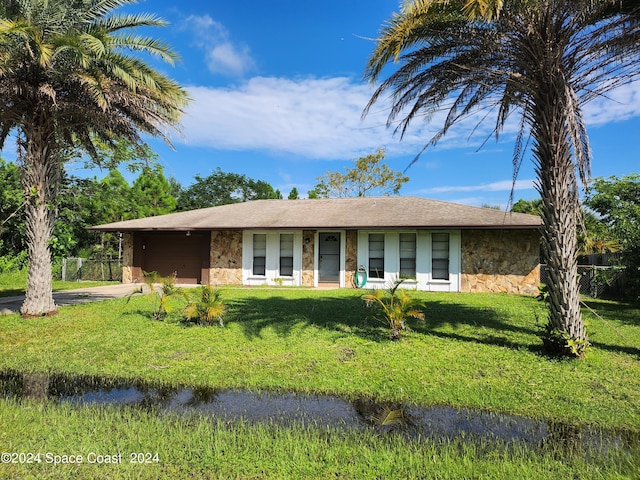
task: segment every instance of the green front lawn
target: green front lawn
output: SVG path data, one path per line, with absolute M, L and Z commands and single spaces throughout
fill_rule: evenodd
M 426 302 L 425 320 L 409 322 L 414 331 L 404 333 L 402 341 L 390 342 L 387 328 L 370 320 L 360 298 L 363 291 L 248 288 L 226 288 L 221 291 L 229 307 L 224 328 L 180 325 L 180 300 L 166 322 L 150 321 L 151 304 L 147 296 L 61 308 L 57 317 L 25 320 L 16 315 L 0 317 L 0 369 L 105 375 L 177 384 L 335 394 L 352 398 L 367 397 L 424 405 L 438 404 L 485 409 L 519 415 L 640 432 L 640 306 L 588 299 L 590 310 L 585 309 L 592 346 L 584 360 L 559 360 L 545 357 L 538 334 L 544 319 L 542 305 L 532 298 L 497 294 L 452 294 L 414 293 Z M 526 457 L 544 461 L 544 454 L 478 447 L 462 443 L 475 452 L 466 458 L 470 466 L 484 464 L 494 455 L 505 457 L 505 468 L 531 463 Z M 40 434 L 15 433 L 8 433 L 13 447 L 49 444 Z M 608 473 L 581 457 L 582 478 L 625 478 L 608 475 L 617 467 L 603 467 Z M 321 436 L 309 442 L 308 449 L 321 448 L 314 442 L 326 442 L 321 434 L 285 429 L 271 434 L 277 444 L 281 435 Z M 259 441 L 242 437 L 255 434 L 246 432 L 266 427 L 241 427 L 238 434 L 231 426 L 227 433 L 241 443 Z M 92 409 L 79 409 L 72 415 L 80 425 L 101 416 Z M 28 413 L 14 414 L 20 423 L 47 428 L 47 419 L 33 420 Z M 262 476 L 250 469 L 234 471 L 239 478 L 287 478 L 287 474 Z M 455 463 L 455 453 L 461 446 L 430 446 Z M 219 428 L 205 420 L 177 428 L 206 430 Z M 626 459 L 635 475 L 640 467 L 639 451 Z M 70 439 L 87 434 L 73 430 L 63 430 Z M 406 462 L 425 461 L 420 450 Z M 64 416 L 57 407 L 51 407 L 51 419 Z M 242 466 L 251 462 L 249 452 L 242 452 Z M 441 471 L 431 478 L 457 478 Z M 557 460 L 571 472 L 572 460 Z M 147 425 L 152 420 L 136 417 L 136 421 Z M 388 462 L 393 450 L 381 452 Z M 358 478 L 347 469 L 344 478 Z M 186 448 L 179 436 L 177 450 Z M 9 401 L 8 410 L 21 410 Z M 468 478 L 503 478 L 489 475 Z M 542 478 L 532 474 L 520 478 Z M 560 474 L 545 478 L 567 478 Z M 229 452 L 240 455 L 231 445 Z

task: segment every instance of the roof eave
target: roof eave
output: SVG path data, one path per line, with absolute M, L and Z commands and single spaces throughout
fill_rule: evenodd
M 469 230 L 483 229 L 488 230 L 527 230 L 540 229 L 542 225 L 488 225 L 484 224 L 464 225 L 450 224 L 452 225 L 395 225 L 391 226 L 375 225 L 331 226 L 310 226 L 306 225 L 300 226 L 234 226 L 200 227 L 119 227 L 115 226 L 103 227 L 100 226 L 90 227 L 89 230 L 107 232 L 183 232 L 237 230 L 401 230 L 405 229 L 442 230 L 450 229 Z

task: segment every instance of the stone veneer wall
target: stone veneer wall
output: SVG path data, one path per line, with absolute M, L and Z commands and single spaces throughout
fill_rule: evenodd
M 122 283 L 127 284 L 133 283 L 133 263 L 134 241 L 134 237 L 133 233 L 124 233 L 123 238 L 123 260 Z
M 302 286 L 310 287 L 314 287 L 314 272 L 315 268 L 314 263 L 315 259 L 314 255 L 315 247 L 315 231 L 311 230 L 303 230 L 302 261 Z
M 540 280 L 540 233 L 536 230 L 462 230 L 461 235 L 461 292 L 503 292 L 532 295 L 537 293 Z
M 357 269 L 357 231 L 353 230 L 346 231 L 346 248 L 345 271 L 345 287 L 350 288 L 355 288 L 355 273 Z
M 242 231 L 231 230 L 231 231 L 211 231 L 210 254 L 210 270 L 209 283 L 212 285 L 242 285 Z

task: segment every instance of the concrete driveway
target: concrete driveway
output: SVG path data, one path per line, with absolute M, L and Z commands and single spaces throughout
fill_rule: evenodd
M 54 292 L 53 297 L 57 306 L 65 306 L 104 300 L 127 296 L 133 292 L 139 291 L 141 284 L 115 284 L 113 285 L 84 288 Z M 19 296 L 5 297 L 0 297 L 0 314 L 6 314 L 18 312 L 24 300 L 24 295 Z

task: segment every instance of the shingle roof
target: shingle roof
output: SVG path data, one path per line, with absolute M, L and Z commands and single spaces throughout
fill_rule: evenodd
M 153 231 L 272 229 L 364 229 L 439 228 L 522 229 L 539 228 L 542 220 L 536 216 L 502 211 L 416 197 L 360 197 L 356 198 L 297 200 L 260 200 L 226 205 L 96 226 L 93 230 L 110 231 Z

